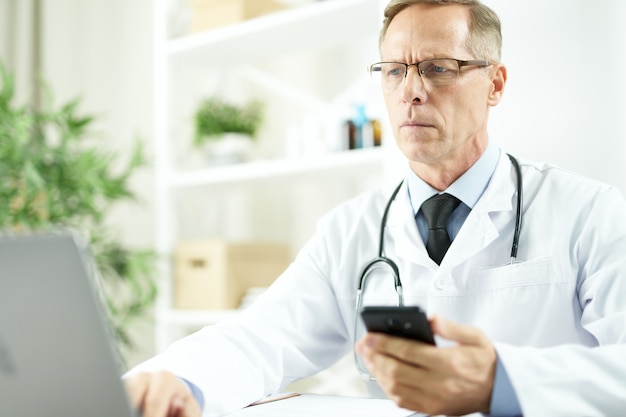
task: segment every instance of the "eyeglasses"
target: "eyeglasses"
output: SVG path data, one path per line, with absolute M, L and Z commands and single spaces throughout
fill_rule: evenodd
M 392 90 L 398 87 L 407 76 L 409 67 L 416 66 L 418 75 L 428 82 L 431 85 L 445 85 L 451 83 L 459 76 L 461 67 L 467 66 L 486 67 L 495 63 L 487 60 L 460 60 L 449 58 L 437 58 L 410 64 L 395 62 L 381 62 L 371 65 L 368 70 L 374 83 L 382 87 L 386 90 Z

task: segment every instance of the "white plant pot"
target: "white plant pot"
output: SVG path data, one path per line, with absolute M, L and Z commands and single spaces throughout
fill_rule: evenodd
M 210 164 L 225 164 L 240 163 L 249 160 L 252 149 L 253 141 L 251 137 L 247 135 L 239 133 L 226 133 L 219 138 L 211 139 L 206 143 L 206 147 Z

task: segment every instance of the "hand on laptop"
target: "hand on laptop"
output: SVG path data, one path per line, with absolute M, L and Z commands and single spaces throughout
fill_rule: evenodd
M 366 365 L 388 397 L 401 407 L 431 414 L 460 415 L 476 412 L 488 412 L 494 381 L 496 365 L 496 353 L 494 347 L 483 333 L 476 328 L 459 324 L 436 316 L 430 320 L 433 333 L 456 343 L 452 346 L 438 347 L 406 339 L 379 334 L 369 333 L 355 345 L 358 353 L 363 357 Z
M 197 402 L 189 390 L 180 379 L 171 373 L 167 372 L 157 372 L 155 373 L 140 373 L 129 377 L 125 379 L 126 388 L 128 392 L 131 403 L 134 408 L 142 410 L 142 417 L 201 417 L 201 411 Z

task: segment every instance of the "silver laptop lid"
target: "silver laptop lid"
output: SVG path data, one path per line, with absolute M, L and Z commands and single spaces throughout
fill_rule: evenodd
M 69 234 L 22 237 L 0 237 L 0 408 L 2 416 L 21 417 L 43 416 L 84 417 L 128 417 L 132 415 L 111 340 L 91 272 L 85 260 L 83 248 L 75 237 Z

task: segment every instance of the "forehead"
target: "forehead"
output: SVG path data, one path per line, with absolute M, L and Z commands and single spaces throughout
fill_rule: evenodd
M 385 36 L 381 44 L 381 55 L 386 60 L 398 60 L 411 58 L 411 61 L 426 59 L 444 55 L 461 59 L 468 58 L 457 54 L 467 54 L 465 44 L 469 31 L 468 23 L 470 16 L 468 8 L 461 5 L 416 4 L 405 8 L 395 16 L 389 25 Z

